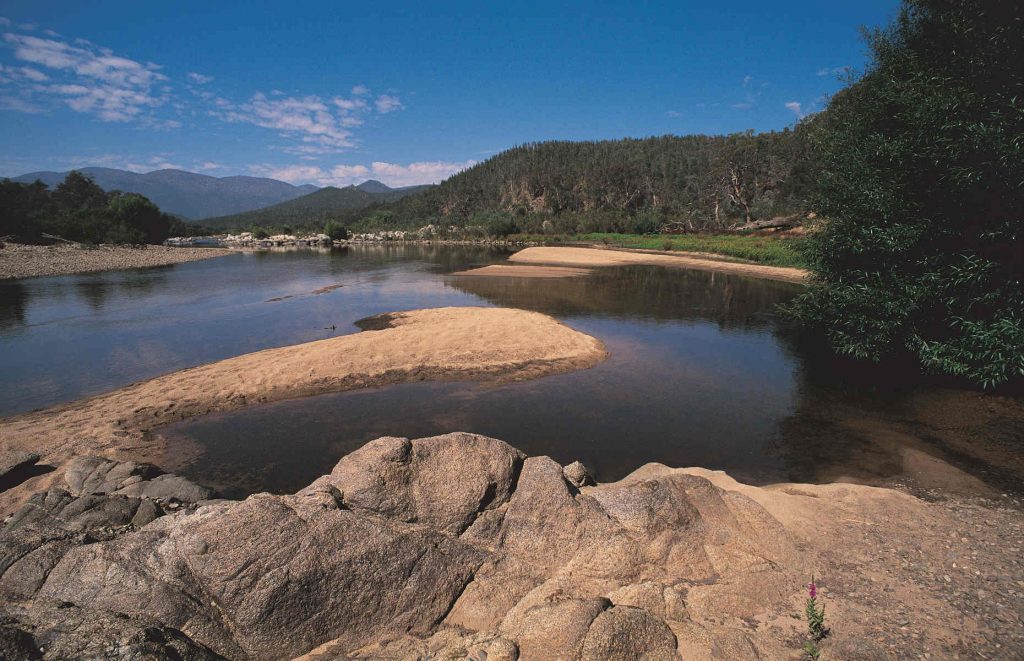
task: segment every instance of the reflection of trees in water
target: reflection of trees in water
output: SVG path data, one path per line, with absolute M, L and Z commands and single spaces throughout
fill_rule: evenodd
M 27 289 L 24 285 L 15 281 L 0 283 L 0 330 L 6 330 L 24 325 L 26 308 L 29 296 Z
M 73 285 L 79 297 L 83 300 L 95 311 L 101 311 L 109 297 L 115 294 L 127 294 L 133 296 L 146 295 L 164 288 L 168 285 L 168 276 L 175 266 L 164 266 L 150 267 L 145 269 L 78 276 Z
M 842 477 L 880 486 L 903 482 L 919 488 L 932 488 L 934 478 L 940 486 L 944 476 L 919 473 L 909 476 L 902 460 L 905 449 L 927 454 L 1002 490 L 1019 492 L 1024 465 L 1024 448 L 1019 441 L 1024 425 L 1024 402 L 1012 396 L 998 402 L 975 391 L 958 388 L 959 384 L 945 377 L 933 378 L 922 375 L 915 361 L 895 359 L 880 364 L 864 363 L 835 356 L 820 339 L 795 329 L 782 327 L 776 336 L 795 364 L 795 406 L 791 414 L 781 421 L 767 451 L 783 460 L 787 481 L 826 482 Z M 1015 435 L 1019 442 L 1000 442 Z
M 707 320 L 727 328 L 754 328 L 768 325 L 778 304 L 787 301 L 799 291 L 799 285 L 713 272 L 642 266 L 598 268 L 588 277 L 555 279 L 476 276 L 460 276 L 449 278 L 446 284 L 459 290 L 479 296 L 498 305 L 517 307 L 553 314 L 594 314 L 663 320 Z

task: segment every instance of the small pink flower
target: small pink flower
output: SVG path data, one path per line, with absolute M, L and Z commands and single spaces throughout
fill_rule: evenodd
M 809 594 L 811 599 L 815 599 L 817 594 L 817 588 L 812 576 L 812 581 L 808 584 L 808 588 Z

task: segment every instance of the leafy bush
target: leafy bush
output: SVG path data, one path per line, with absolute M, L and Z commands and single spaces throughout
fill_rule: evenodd
M 823 329 L 838 352 L 875 361 L 897 351 L 913 351 L 925 368 L 935 372 L 962 376 L 987 388 L 1024 374 L 1024 57 L 1024 6 L 1017 0 L 906 0 L 893 26 L 867 33 L 873 59 L 865 75 L 834 97 L 827 111 L 816 120 L 812 138 L 820 165 L 817 206 L 828 221 L 812 241 L 810 256 L 818 281 L 791 309 L 796 316 Z
M 172 225 L 181 225 L 180 221 L 160 211 L 158 207 L 142 195 L 117 191 L 105 192 L 88 176 L 73 170 L 52 192 L 43 183 L 23 184 L 4 180 L 0 182 L 0 236 L 10 235 L 23 242 L 39 242 L 47 234 L 85 243 L 159 243 L 168 237 Z
M 335 220 L 330 220 L 324 225 L 323 233 L 329 236 L 333 240 L 345 240 L 349 238 L 349 233 L 347 227 L 339 221 Z

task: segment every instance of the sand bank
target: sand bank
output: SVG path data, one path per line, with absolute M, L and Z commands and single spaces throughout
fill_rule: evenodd
M 509 261 L 525 264 L 537 264 L 582 267 L 618 266 L 631 264 L 664 266 L 715 271 L 762 278 L 801 283 L 806 282 L 810 272 L 802 269 L 733 262 L 690 254 L 666 253 L 612 249 L 568 247 L 529 247 L 510 256 Z
M 248 354 L 173 373 L 68 404 L 0 419 L 0 451 L 29 449 L 42 455 L 41 462 L 57 466 L 73 455 L 93 453 L 147 460 L 153 439 L 146 433 L 171 422 L 211 412 L 239 408 L 258 403 L 393 383 L 424 380 L 520 380 L 593 366 L 607 356 L 601 342 L 540 313 L 500 308 L 441 308 L 380 315 L 360 324 L 364 332 Z
M 553 278 L 582 277 L 591 274 L 593 269 L 552 266 L 538 266 L 516 265 L 497 264 L 453 273 L 452 275 L 459 276 L 513 277 L 542 278 L 546 279 Z
M 8 243 L 0 251 L 0 279 L 22 278 L 82 273 L 100 271 L 163 266 L 212 258 L 233 254 L 231 250 L 215 248 L 149 246 L 139 247 L 101 245 L 97 247 L 87 248 L 76 245 L 37 246 Z

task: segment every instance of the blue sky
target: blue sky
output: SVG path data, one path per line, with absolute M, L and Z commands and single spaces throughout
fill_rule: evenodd
M 842 84 L 837 78 L 844 67 L 863 67 L 865 52 L 857 27 L 885 24 L 894 16 L 898 2 L 877 0 L 770 3 L 762 1 L 637 3 L 481 2 L 350 3 L 346 2 L 52 2 L 4 0 L 0 11 L 0 176 L 94 165 L 147 171 L 171 166 L 218 176 L 237 174 L 270 176 L 296 183 L 347 185 L 375 177 L 393 186 L 433 182 L 512 145 L 547 139 L 592 139 L 779 129 L 818 109 Z

